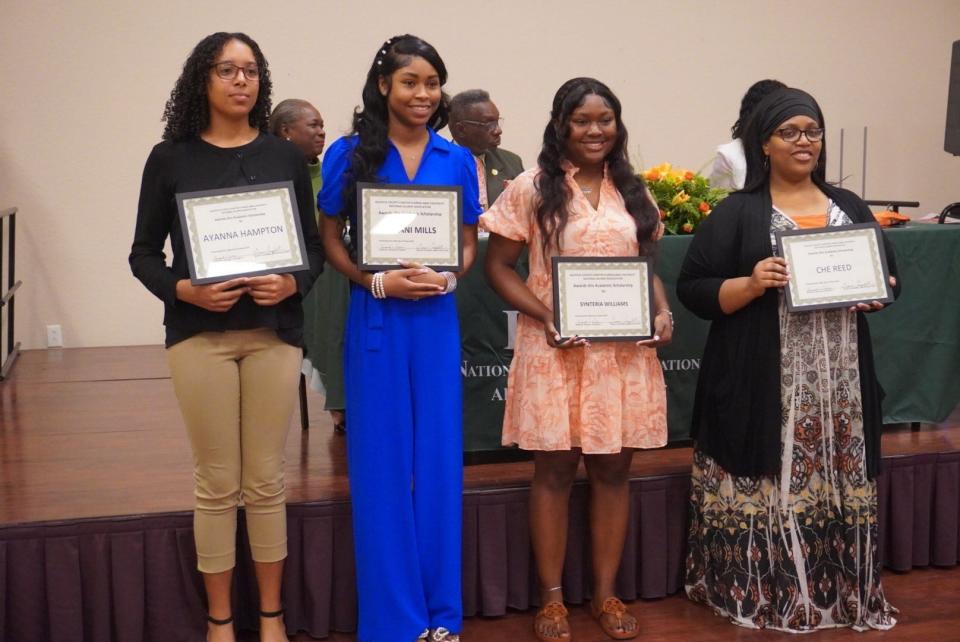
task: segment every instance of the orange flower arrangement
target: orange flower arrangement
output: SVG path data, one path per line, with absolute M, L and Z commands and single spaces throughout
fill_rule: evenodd
M 694 232 L 697 226 L 728 193 L 725 189 L 711 187 L 707 178 L 690 170 L 675 168 L 668 162 L 646 170 L 641 175 L 658 204 L 661 219 L 664 223 L 667 234 L 689 234 Z

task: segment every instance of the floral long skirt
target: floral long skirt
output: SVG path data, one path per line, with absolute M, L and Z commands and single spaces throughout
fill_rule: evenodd
M 779 476 L 748 477 L 731 475 L 699 449 L 694 452 L 685 588 L 690 599 L 710 605 L 715 612 L 744 627 L 799 632 L 836 627 L 888 629 L 894 626 L 896 609 L 887 602 L 880 582 L 880 561 L 877 554 L 876 482 L 867 479 L 854 316 L 840 309 L 781 316 L 781 363 L 783 464 Z

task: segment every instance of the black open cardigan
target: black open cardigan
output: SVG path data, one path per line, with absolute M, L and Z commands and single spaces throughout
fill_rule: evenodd
M 772 475 L 781 469 L 781 414 L 780 343 L 777 289 L 772 288 L 740 310 L 728 315 L 721 310 L 718 290 L 725 279 L 751 275 L 756 262 L 772 255 L 770 236 L 772 205 L 767 187 L 755 192 L 733 194 L 723 200 L 699 227 L 687 253 L 678 279 L 677 292 L 680 301 L 697 316 L 712 321 L 702 360 L 694 403 L 691 433 L 699 448 L 732 474 L 749 476 Z M 873 479 L 878 471 L 882 425 L 881 401 L 884 393 L 877 381 L 868 326 L 864 313 L 857 313 L 858 351 L 868 476 Z M 850 191 L 826 185 L 821 188 L 855 223 L 876 221 L 866 204 Z M 890 274 L 898 276 L 892 246 L 883 236 Z M 899 295 L 899 278 L 893 294 Z

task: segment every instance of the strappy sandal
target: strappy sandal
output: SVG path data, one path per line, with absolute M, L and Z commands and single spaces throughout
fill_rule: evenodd
M 542 642 L 571 642 L 571 635 L 569 632 L 565 635 L 557 636 L 551 636 L 541 633 L 537 625 L 537 621 L 542 618 L 550 619 L 559 629 L 559 624 L 567 619 L 569 612 L 561 601 L 551 601 L 539 610 L 535 616 L 534 625 L 534 632 L 538 640 Z
M 232 615 L 224 619 L 217 619 L 208 614 L 207 617 L 207 621 L 212 624 L 216 626 L 224 626 L 231 625 L 234 620 Z
M 430 637 L 430 642 L 460 642 L 460 638 L 459 634 L 455 634 L 443 627 L 439 627 L 433 631 Z
M 615 617 L 617 621 L 617 625 L 622 629 L 623 625 L 623 616 L 628 613 L 628 609 L 622 601 L 615 597 L 609 597 L 604 600 L 599 611 L 596 611 L 591 608 L 592 614 L 605 634 L 611 638 L 621 640 L 632 639 L 638 636 L 639 632 L 639 628 L 633 631 L 628 631 L 620 630 L 610 625 L 608 620 L 603 617 L 605 615 L 611 615 Z

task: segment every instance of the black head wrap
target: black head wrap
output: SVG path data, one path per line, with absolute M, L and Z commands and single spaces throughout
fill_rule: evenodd
M 754 113 L 759 120 L 759 127 L 761 138 L 765 140 L 770 137 L 780 124 L 793 117 L 800 115 L 805 115 L 822 124 L 822 114 L 814 98 L 802 90 L 791 88 L 784 88 L 774 92 L 763 99 L 758 105 Z
M 768 170 L 762 148 L 764 144 L 782 123 L 797 115 L 805 115 L 816 121 L 820 127 L 825 127 L 822 111 L 814 98 L 808 93 L 796 88 L 784 87 L 768 95 L 758 104 L 744 130 L 743 141 L 747 165 L 747 174 L 743 191 L 753 191 L 767 182 Z M 814 176 L 815 182 L 825 183 L 826 145 L 824 139 Z

